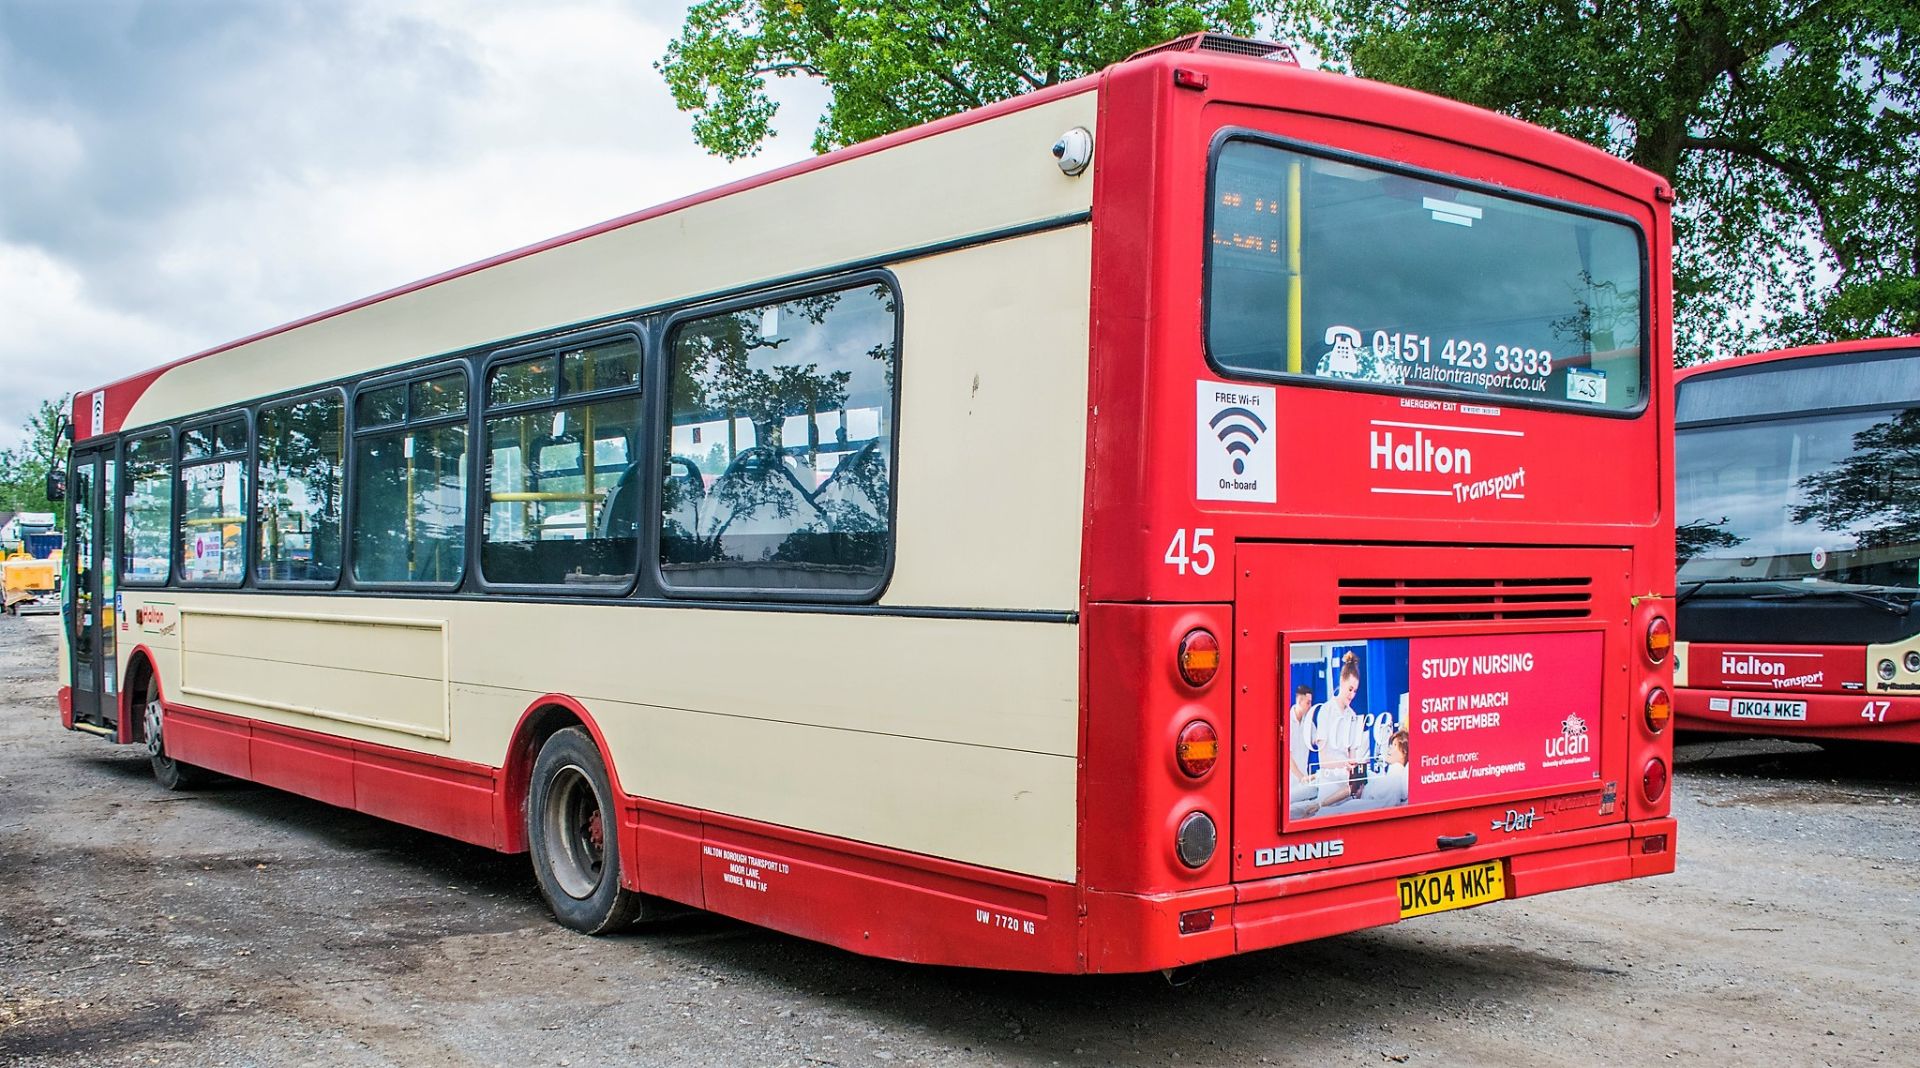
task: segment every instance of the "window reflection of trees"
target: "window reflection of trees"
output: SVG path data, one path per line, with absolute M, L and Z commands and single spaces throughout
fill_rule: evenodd
M 339 569 L 343 449 L 343 404 L 336 398 L 321 398 L 263 411 L 258 420 L 260 484 L 257 495 L 259 578 L 277 581 L 332 581 Z
M 1792 521 L 1830 531 L 1850 531 L 1855 541 L 1851 559 L 1841 562 L 1841 572 L 1827 576 L 1858 582 L 1915 584 L 1913 561 L 1920 552 L 1920 410 L 1908 409 L 1853 433 L 1851 453 L 1839 464 L 1802 476 L 1797 483 L 1802 501 L 1791 509 Z
M 1710 554 L 1718 550 L 1730 549 L 1748 540 L 1725 529 L 1730 524 L 1730 517 L 1722 516 L 1716 519 L 1700 519 L 1676 525 L 1676 554 L 1678 566 L 1684 566 L 1694 558 Z
M 662 559 L 676 582 L 695 585 L 865 585 L 884 563 L 890 504 L 891 398 L 895 380 L 894 297 L 886 286 L 869 286 L 732 311 L 687 324 L 673 340 L 672 423 L 682 429 L 716 424 L 725 441 L 693 445 L 694 455 L 674 455 L 663 474 Z M 849 413 L 872 408 L 873 436 L 849 438 Z M 782 579 L 775 571 L 811 571 L 811 580 Z M 790 431 L 804 432 L 804 440 L 789 440 Z M 736 568 L 754 566 L 751 577 Z
M 466 426 L 454 424 L 361 437 L 357 447 L 355 484 L 354 573 L 361 582 L 458 582 L 464 566 Z

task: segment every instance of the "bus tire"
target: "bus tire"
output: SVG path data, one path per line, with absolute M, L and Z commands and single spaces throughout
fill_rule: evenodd
M 155 777 L 161 786 L 170 791 L 190 790 L 203 785 L 211 776 L 206 770 L 177 760 L 166 754 L 162 729 L 162 715 L 163 705 L 158 688 L 157 677 L 149 675 L 146 684 L 143 707 L 145 742 Z
M 613 794 L 601 754 L 584 727 L 572 727 L 555 732 L 541 747 L 533 767 L 525 812 L 527 838 L 537 883 L 555 918 L 566 927 L 592 935 L 608 934 L 631 925 L 643 912 L 644 896 L 621 886 L 618 826 Z

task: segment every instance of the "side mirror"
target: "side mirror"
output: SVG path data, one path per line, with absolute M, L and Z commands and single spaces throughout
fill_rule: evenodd
M 65 500 L 67 495 L 67 480 L 66 473 L 62 470 L 55 468 L 48 471 L 45 484 L 45 498 L 51 502 L 60 502 Z

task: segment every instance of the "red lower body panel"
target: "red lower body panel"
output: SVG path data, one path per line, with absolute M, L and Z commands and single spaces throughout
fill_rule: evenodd
M 1867 694 L 1827 694 L 1766 691 L 1759 692 L 1680 687 L 1674 694 L 1675 722 L 1678 729 L 1804 740 L 1845 740 L 1920 743 L 1920 696 L 1871 696 Z M 1805 702 L 1804 719 L 1743 718 L 1733 715 L 1734 700 Z
M 200 709 L 174 702 L 165 706 L 163 732 L 168 753 L 183 762 L 490 848 L 500 847 L 494 801 L 498 772 L 490 767 Z
M 629 888 L 868 955 L 921 963 L 1046 972 L 1135 972 L 1156 970 L 1398 922 L 1398 876 L 1504 857 L 1511 897 L 1672 871 L 1673 820 L 1618 824 L 1397 861 L 1386 861 L 1164 895 L 1084 892 L 1074 884 L 1033 878 L 628 796 L 621 805 L 622 882 Z M 168 703 L 164 730 L 170 752 L 186 762 L 490 848 L 502 847 L 504 822 L 523 818 L 501 804 L 506 776 L 498 769 Z

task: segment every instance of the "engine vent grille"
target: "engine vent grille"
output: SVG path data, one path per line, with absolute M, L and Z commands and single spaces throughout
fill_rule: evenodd
M 1298 61 L 1294 50 L 1289 46 L 1273 42 L 1237 37 L 1224 34 L 1203 32 L 1192 34 L 1141 50 L 1128 57 L 1128 61 L 1150 55 L 1166 52 L 1208 51 L 1261 58 L 1298 66 Z
M 1587 577 L 1550 577 L 1542 578 L 1454 578 L 1439 579 L 1339 578 L 1339 622 L 1344 623 L 1368 623 L 1553 619 L 1580 619 L 1592 616 L 1592 579 Z

